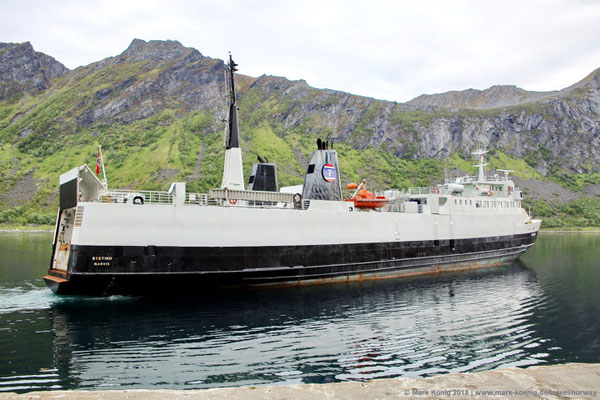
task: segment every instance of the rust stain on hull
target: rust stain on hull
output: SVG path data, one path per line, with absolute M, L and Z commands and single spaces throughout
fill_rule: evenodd
M 483 260 L 467 263 L 463 262 L 452 264 L 443 264 L 423 268 L 415 267 L 410 270 L 399 271 L 391 273 L 385 273 L 377 272 L 370 274 L 361 273 L 356 275 L 345 275 L 338 277 L 312 279 L 288 281 L 273 283 L 263 283 L 225 286 L 222 288 L 235 289 L 243 288 L 256 290 L 270 288 L 284 288 L 293 286 L 297 287 L 316 286 L 324 284 L 339 284 L 353 282 L 376 281 L 381 280 L 406 278 L 433 275 L 442 275 L 446 272 L 456 272 L 496 267 L 508 264 L 515 260 L 518 257 L 509 257 L 511 258 L 500 260 Z

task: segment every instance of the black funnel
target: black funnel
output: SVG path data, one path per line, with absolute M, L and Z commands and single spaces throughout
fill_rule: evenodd
M 311 153 L 307 172 L 305 177 L 302 198 L 305 199 L 343 201 L 340 179 L 339 167 L 337 154 L 335 150 L 316 150 Z

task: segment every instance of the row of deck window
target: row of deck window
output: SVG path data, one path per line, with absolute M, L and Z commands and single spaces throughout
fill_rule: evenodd
M 495 200 L 479 200 L 455 199 L 455 205 L 473 206 L 474 202 L 476 208 L 521 208 L 521 201 Z

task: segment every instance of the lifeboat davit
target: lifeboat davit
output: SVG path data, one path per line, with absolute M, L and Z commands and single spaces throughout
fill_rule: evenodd
M 355 196 L 351 198 L 345 199 L 345 201 L 354 202 L 355 208 L 368 209 L 375 209 L 380 208 L 385 206 L 389 201 L 386 197 L 379 195 L 375 196 L 373 193 L 364 189 L 359 191 Z

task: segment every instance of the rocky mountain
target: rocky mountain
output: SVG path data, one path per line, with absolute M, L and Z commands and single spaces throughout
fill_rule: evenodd
M 484 90 L 470 89 L 459 91 L 451 91 L 444 93 L 430 95 L 426 94 L 421 95 L 409 101 L 406 104 L 422 107 L 433 107 L 450 110 L 465 109 L 489 109 L 507 107 L 538 102 L 542 100 L 554 97 L 563 97 L 577 89 L 588 87 L 597 77 L 600 72 L 598 68 L 581 81 L 573 85 L 559 91 L 541 92 L 527 91 L 512 85 L 497 85 Z
M 444 93 L 430 95 L 424 94 L 406 103 L 420 107 L 427 106 L 432 106 L 447 109 L 489 109 L 512 106 L 521 104 L 534 102 L 554 96 L 559 93 L 557 91 L 547 92 L 537 92 L 524 90 L 515 86 L 507 85 L 497 85 L 484 90 L 470 89 L 459 91 L 452 91 Z
M 19 44 L 11 43 L 0 43 L 0 100 L 6 100 L 13 96 L 18 95 L 22 92 L 31 93 L 39 92 L 48 88 L 51 80 L 62 76 L 69 72 L 68 68 L 48 55 L 35 51 L 29 42 Z
M 304 80 L 294 81 L 272 76 L 251 77 L 237 75 L 243 148 L 248 171 L 257 154 L 263 154 L 279 164 L 281 184 L 301 184 L 306 160 L 317 136 L 333 142 L 340 153 L 344 180 L 370 179 L 374 187 L 427 185 L 456 170 L 472 172 L 470 151 L 481 146 L 490 149 L 492 167 L 513 169 L 518 179 L 534 198 L 568 202 L 584 195 L 595 196 L 600 190 L 600 70 L 595 71 L 583 80 L 562 91 L 543 93 L 528 92 L 515 87 L 497 86 L 481 91 L 471 90 L 419 97 L 403 104 L 310 87 Z M 26 210 L 54 210 L 56 201 L 56 182 L 61 172 L 83 163 L 94 164 L 98 144 L 102 144 L 111 186 L 162 188 L 174 179 L 186 180 L 191 190 L 205 190 L 220 183 L 223 155 L 223 135 L 225 112 L 223 63 L 173 41 L 144 41 L 136 39 L 123 53 L 70 71 L 51 57 L 34 51 L 30 44 L 0 44 L 0 207 L 13 209 L 24 203 Z

